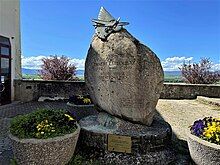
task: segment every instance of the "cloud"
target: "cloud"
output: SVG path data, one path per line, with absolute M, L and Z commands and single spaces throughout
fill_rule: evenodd
M 40 55 L 38 56 L 34 56 L 28 57 L 22 56 L 22 62 L 21 60 L 22 64 L 22 68 L 31 69 L 40 69 L 42 64 L 42 63 L 41 59 L 46 57 L 47 56 Z
M 31 69 L 40 69 L 42 64 L 43 64 L 41 60 L 43 59 L 41 58 L 45 58 L 50 56 L 38 55 L 40 56 L 34 56 L 28 57 L 22 56 L 22 68 Z M 70 63 L 75 65 L 77 67 L 77 71 L 79 69 L 84 69 L 85 61 L 85 59 L 81 59 L 73 58 L 71 60 L 70 58 Z
M 164 59 L 166 60 L 161 61 L 161 63 L 163 67 L 164 71 L 178 71 L 182 64 L 185 62 L 186 64 L 190 62 L 193 63 L 193 57 L 187 57 L 183 56 L 181 57 L 173 56 L 175 57 L 171 57 Z M 31 69 L 40 69 L 42 64 L 41 58 L 50 57 L 48 56 L 40 55 L 38 56 L 34 56 L 28 57 L 22 56 L 22 68 Z M 70 59 L 70 63 L 75 65 L 77 68 L 78 71 L 79 69 L 84 70 L 85 63 L 85 59 L 81 59 L 74 58 Z M 220 61 L 218 64 L 214 63 L 213 64 L 212 70 L 220 70 Z
M 85 59 L 78 59 L 74 58 L 70 60 L 70 63 L 75 65 L 77 68 L 77 70 L 82 69 L 80 70 L 84 70 L 85 63 Z
M 173 56 L 175 57 L 171 57 L 164 59 L 166 60 L 161 61 L 162 66 L 165 72 L 166 71 L 178 71 L 180 66 L 184 63 L 187 63 L 192 62 L 193 58 L 194 57 L 187 57 L 183 56 L 181 57 Z
M 213 64 L 213 65 L 211 69 L 214 71 L 220 71 L 220 63 L 216 64 Z

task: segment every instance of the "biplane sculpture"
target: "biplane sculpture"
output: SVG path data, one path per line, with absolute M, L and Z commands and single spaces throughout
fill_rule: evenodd
M 98 19 L 92 19 L 93 25 L 95 27 L 96 33 L 100 39 L 101 38 L 102 40 L 106 40 L 109 35 L 113 32 L 115 32 L 120 31 L 123 27 L 124 26 L 130 24 L 127 22 L 120 22 L 120 16 L 117 20 L 103 7 L 101 7 L 98 17 Z

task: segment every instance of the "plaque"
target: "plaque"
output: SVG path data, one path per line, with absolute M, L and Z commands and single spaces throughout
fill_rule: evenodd
M 131 141 L 131 137 L 127 136 L 122 136 L 109 134 L 108 137 L 108 151 L 122 152 L 125 153 L 131 153 L 131 147 L 132 143 Z

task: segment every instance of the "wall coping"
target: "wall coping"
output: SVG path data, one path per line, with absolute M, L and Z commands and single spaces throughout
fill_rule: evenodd
M 14 80 L 16 81 L 29 82 L 38 82 L 49 83 L 53 82 L 58 83 L 85 83 L 85 81 L 73 81 L 59 80 L 48 80 L 34 79 L 22 79 L 18 80 Z
M 53 97 L 57 96 L 64 97 L 68 97 L 71 95 L 75 95 L 79 94 L 88 93 L 88 89 L 86 85 L 85 81 L 68 81 L 50 80 L 50 81 L 31 79 L 33 80 L 27 79 L 19 79 L 21 80 L 16 80 L 14 81 L 15 91 L 15 100 L 24 101 L 28 101 L 37 100 L 40 96 L 44 96 L 48 97 L 49 96 Z M 220 84 L 198 84 L 176 83 L 164 83 L 163 85 L 163 89 L 161 92 L 160 98 L 163 99 L 194 99 L 198 96 L 201 96 L 219 98 L 220 96 Z
M 74 81 L 58 80 L 49 80 L 33 79 L 21 79 L 19 80 L 14 80 L 16 81 L 31 82 L 40 82 L 47 83 L 51 83 L 55 82 L 56 83 L 85 83 L 85 81 Z M 213 86 L 211 87 L 215 86 L 220 87 L 220 84 L 196 84 L 180 83 L 164 83 L 164 85 L 180 86 Z
M 181 83 L 163 83 L 166 85 L 171 85 L 176 86 L 174 85 L 183 86 L 215 86 L 220 87 L 220 84 L 195 84 Z

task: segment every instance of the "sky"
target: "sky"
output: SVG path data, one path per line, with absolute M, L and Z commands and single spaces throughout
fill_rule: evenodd
M 111 0 L 83 0 L 79 1 L 71 0 L 20 0 L 21 16 L 21 29 L 22 51 L 22 62 L 23 68 L 37 69 L 41 66 L 41 57 L 47 57 L 51 55 L 64 55 L 70 58 L 72 63 L 76 65 L 78 69 L 83 69 L 86 56 L 94 31 L 91 21 L 92 18 L 97 18 L 101 6 L 105 7 L 115 18 L 121 17 L 121 21 L 126 21 L 130 23 L 126 28 L 131 34 L 141 42 L 151 48 L 157 55 L 160 59 L 164 70 L 178 70 L 178 67 L 184 62 L 198 62 L 201 58 L 206 57 L 210 58 L 213 62 L 214 68 L 220 70 L 220 0 L 206 0 L 208 1 L 190 0 L 124 0 L 119 1 Z

